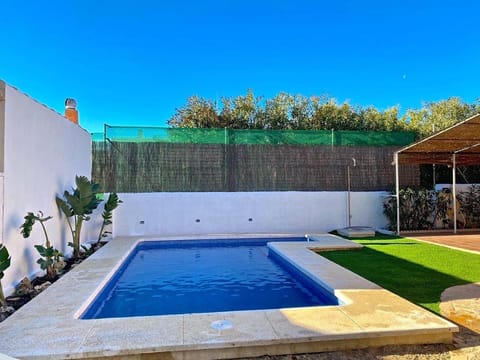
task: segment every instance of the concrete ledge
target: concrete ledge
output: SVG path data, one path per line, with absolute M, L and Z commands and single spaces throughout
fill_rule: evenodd
M 375 236 L 375 230 L 369 227 L 355 226 L 351 226 L 353 227 L 349 227 L 336 230 L 341 235 L 350 238 L 354 238 L 371 237 Z

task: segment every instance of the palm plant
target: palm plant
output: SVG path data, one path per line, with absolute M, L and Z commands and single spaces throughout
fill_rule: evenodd
M 72 242 L 68 244 L 72 246 L 74 251 L 73 256 L 77 259 L 80 255 L 80 250 L 81 230 L 84 221 L 90 220 L 90 215 L 98 206 L 101 201 L 99 198 L 100 192 L 99 193 L 100 188 L 99 184 L 93 182 L 84 176 L 76 176 L 75 182 L 77 187 L 71 193 L 67 191 L 64 192 L 64 198 L 56 197 L 56 202 L 59 207 L 66 217 L 67 223 L 72 235 Z

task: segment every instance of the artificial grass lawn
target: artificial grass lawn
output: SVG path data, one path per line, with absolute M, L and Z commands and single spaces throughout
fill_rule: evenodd
M 441 293 L 447 288 L 452 286 L 475 282 L 480 282 L 480 255 L 421 242 L 406 238 L 378 235 L 371 238 L 354 239 L 354 241 L 364 245 L 363 249 L 357 250 L 322 252 L 319 254 L 329 259 L 371 281 L 413 302 L 438 313 Z

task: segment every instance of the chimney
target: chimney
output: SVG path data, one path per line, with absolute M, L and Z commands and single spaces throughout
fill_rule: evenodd
M 76 124 L 80 123 L 79 122 L 78 117 L 78 112 L 76 108 L 77 104 L 75 99 L 71 98 L 67 98 L 65 101 L 65 115 L 64 115 L 67 119 Z

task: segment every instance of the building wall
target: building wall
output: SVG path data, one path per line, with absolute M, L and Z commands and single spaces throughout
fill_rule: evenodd
M 55 195 L 62 195 L 65 190 L 71 190 L 74 184 L 75 175 L 91 176 L 91 141 L 89 133 L 77 125 L 72 123 L 59 114 L 41 104 L 14 88 L 6 84 L 5 95 L 4 114 L 0 118 L 4 122 L 0 126 L 4 128 L 4 144 L 3 149 L 4 171 L 3 227 L 2 231 L 3 243 L 7 246 L 12 258 L 11 267 L 6 271 L 2 284 L 7 294 L 11 291 L 13 286 L 26 276 L 32 276 L 38 273 L 40 269 L 36 262 L 39 256 L 33 245 L 44 243 L 44 237 L 39 223 L 35 225 L 30 238 L 24 239 L 19 230 L 27 212 L 43 211 L 45 215 L 54 216 L 46 225 L 51 242 L 60 250 L 68 253 L 71 249 L 65 244 L 72 239 L 64 218 L 60 214 L 55 202 Z
M 347 203 L 347 192 L 220 192 L 216 193 L 197 192 L 193 193 L 123 193 L 118 196 L 124 201 L 113 213 L 113 236 L 141 235 L 150 236 L 160 235 L 223 234 L 262 233 L 295 233 L 300 234 L 329 232 L 328 231 L 348 226 Z M 352 226 L 370 226 L 376 228 L 383 228 L 388 223 L 383 214 L 382 204 L 387 192 L 351 192 L 351 203 Z
M 3 173 L 4 167 L 4 140 L 5 136 L 4 136 L 5 114 L 5 99 L 6 85 L 4 82 L 0 80 L 0 172 Z

